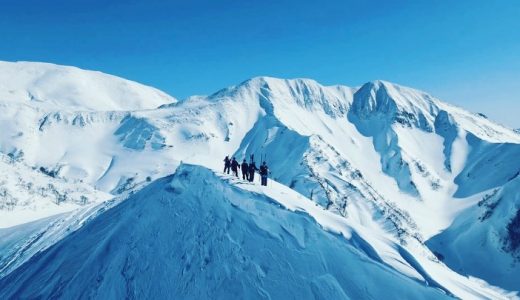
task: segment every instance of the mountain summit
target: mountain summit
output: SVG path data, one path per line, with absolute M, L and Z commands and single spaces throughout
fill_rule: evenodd
M 162 104 L 176 102 L 174 98 L 156 89 L 131 81 L 99 72 L 83 70 L 75 67 L 62 66 L 46 63 L 22 62 L 0 62 L 0 103 L 8 102 L 52 110 L 99 111 L 112 111 L 150 109 L 155 108 Z
M 194 96 L 180 101 L 154 89 L 104 74 L 45 64 L 3 63 L 5 83 L 0 89 L 0 150 L 5 158 L 4 169 L 16 171 L 7 188 L 0 187 L 0 196 L 9 193 L 9 203 L 0 203 L 0 213 L 17 223 L 4 222 L 0 234 L 0 283 L 5 287 L 0 294 L 8 296 L 35 296 L 34 289 L 49 297 L 56 295 L 82 296 L 79 290 L 61 290 L 60 285 L 89 291 L 94 295 L 107 295 L 109 285 L 117 289 L 117 295 L 145 295 L 145 286 L 168 291 L 179 296 L 214 292 L 217 287 L 206 284 L 204 273 L 215 282 L 229 282 L 236 272 L 245 276 L 232 289 L 243 294 L 285 295 L 277 280 L 287 280 L 286 291 L 305 291 L 319 296 L 358 297 L 360 288 L 379 296 L 378 279 L 390 276 L 412 290 L 406 291 L 387 287 L 395 297 L 412 297 L 513 298 L 520 289 L 516 279 L 520 274 L 517 224 L 519 211 L 520 136 L 517 132 L 417 90 L 382 81 L 372 81 L 358 88 L 323 86 L 311 79 L 282 79 L 257 77 L 207 96 Z M 224 156 L 267 161 L 271 185 L 263 188 L 221 174 Z M 35 283 L 30 291 L 21 285 L 36 275 L 41 283 L 51 279 L 51 274 L 60 274 L 46 290 Z M 248 246 L 246 236 L 262 243 L 271 252 L 261 253 Z M 66 270 L 73 265 L 78 252 L 89 265 L 79 263 L 78 277 Z M 365 274 L 374 267 L 382 277 L 364 277 L 365 284 L 348 274 Z M 89 201 L 69 191 L 73 184 L 80 184 Z M 104 89 L 85 89 L 84 83 L 103 82 Z M 321 225 L 315 226 L 297 214 L 306 212 Z M 296 261 L 322 261 L 322 265 L 303 266 Z M 41 191 L 46 177 L 55 188 Z M 160 273 L 176 281 L 163 281 L 153 276 Z M 129 233 L 130 224 L 139 224 L 139 231 Z M 210 265 L 215 260 L 224 263 L 224 269 Z M 216 229 L 204 244 L 208 228 Z M 284 249 L 300 249 L 295 253 L 282 253 Z M 345 265 L 329 267 L 337 261 L 345 261 Z M 202 282 L 209 290 L 198 290 Z M 38 186 L 27 179 L 38 179 Z M 49 272 L 38 272 L 43 265 Z M 295 289 L 304 285 L 312 290 Z M 241 213 L 228 213 L 237 208 Z M 490 260 L 493 264 L 476 263 Z

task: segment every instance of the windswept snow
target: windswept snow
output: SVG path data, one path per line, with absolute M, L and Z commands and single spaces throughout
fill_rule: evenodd
M 518 291 L 520 271 L 518 264 L 520 257 L 520 249 L 518 245 L 520 238 L 518 224 L 513 224 L 513 220 L 520 212 L 520 175 L 512 178 L 502 187 L 489 190 L 475 195 L 476 204 L 457 216 L 452 225 L 445 231 L 431 239 L 428 244 L 431 248 L 444 256 L 446 263 L 459 273 L 478 277 L 484 279 L 490 283 L 499 285 L 504 288 Z M 500 172 L 489 174 L 481 174 L 482 177 L 501 177 Z M 492 262 L 492 267 L 486 266 L 486 262 Z M 507 167 L 501 169 L 507 172 Z
M 246 191 L 260 194 L 292 210 L 305 211 L 322 227 L 351 240 L 358 236 L 376 252 L 385 265 L 405 277 L 439 286 L 465 298 L 500 297 L 492 293 L 481 280 L 511 291 L 518 291 L 519 250 L 514 247 L 515 230 L 511 228 L 518 211 L 519 187 L 516 183 L 519 171 L 520 135 L 482 116 L 445 103 L 424 92 L 383 81 L 370 82 L 358 88 L 339 86 L 323 86 L 310 79 L 284 79 L 257 77 L 207 96 L 195 96 L 179 101 L 155 89 L 105 74 L 49 64 L 19 62 L 0 64 L 0 152 L 6 159 L 0 166 L 5 173 L 0 190 L 18 198 L 14 202 L 7 196 L 0 200 L 5 204 L 0 210 L 3 226 L 21 225 L 0 230 L 11 242 L 0 243 L 0 252 L 27 253 L 16 257 L 9 270 L 13 271 L 35 253 L 55 243 L 68 234 L 43 235 L 39 246 L 30 251 L 21 250 L 34 237 L 44 232 L 68 217 L 80 224 L 81 215 L 69 211 L 83 205 L 80 197 L 86 194 L 90 202 L 82 210 L 95 211 L 106 206 L 96 202 L 130 193 L 173 172 L 183 162 L 222 171 L 224 155 L 236 156 L 239 161 L 254 155 L 257 161 L 266 160 L 270 166 L 273 183 L 267 190 L 240 184 Z M 319 283 L 338 293 L 344 282 L 326 275 Z M 31 182 L 41 190 L 52 184 L 56 190 L 35 198 L 35 192 L 26 191 L 24 183 Z M 450 271 L 435 258 L 430 249 L 454 271 Z M 24 223 L 59 213 L 63 214 L 28 224 Z M 465 280 L 454 272 L 480 279 Z M 68 201 L 55 201 L 63 194 L 69 195 Z M 497 264 L 477 264 L 492 258 Z M 105 214 L 92 214 L 92 220 L 102 218 Z
M 36 107 L 44 110 L 89 111 L 113 111 L 147 109 L 155 108 L 163 104 L 177 102 L 174 98 L 156 89 L 114 76 L 108 75 L 100 72 L 88 71 L 77 68 L 44 63 L 24 62 L 0 62 L 0 103 L 6 103 Z
M 425 272 L 409 254 L 395 257 L 410 268 L 408 277 L 397 271 L 381 257 L 376 248 L 383 246 L 395 252 L 390 241 L 382 240 L 371 245 L 340 217 L 315 206 L 311 201 L 281 185 L 272 186 L 265 195 L 258 186 L 242 188 L 224 181 L 208 170 L 200 167 L 182 165 L 173 176 L 158 180 L 120 204 L 100 215 L 80 229 L 33 258 L 0 281 L 6 288 L 0 291 L 2 298 L 84 298 L 161 298 L 170 297 L 193 298 L 287 298 L 330 297 L 337 299 L 377 298 L 442 299 L 453 293 L 463 298 L 508 296 L 462 277 L 458 277 L 464 284 L 452 284 L 449 290 Z M 286 205 L 299 213 L 287 211 L 279 204 Z

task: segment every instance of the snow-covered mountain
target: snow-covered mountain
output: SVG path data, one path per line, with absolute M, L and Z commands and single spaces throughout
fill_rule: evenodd
M 206 96 L 198 96 L 179 101 L 156 90 L 107 75 L 67 67 L 29 63 L 1 63 L 0 75 L 8 79 L 0 88 L 0 151 L 19 164 L 50 179 L 86 185 L 101 201 L 108 192 L 120 199 L 109 205 L 92 203 L 78 211 L 1 230 L 4 242 L 0 249 L 19 262 L 0 258 L 0 284 L 7 284 L 4 295 L 32 295 L 31 291 L 10 283 L 34 275 L 38 265 L 56 263 L 51 270 L 65 274 L 64 267 L 70 263 L 69 255 L 58 261 L 52 251 L 71 252 L 70 259 L 74 259 L 75 238 L 104 241 L 118 250 L 113 253 L 103 248 L 89 256 L 88 261 L 100 264 L 83 269 L 80 281 L 66 281 L 73 287 L 109 265 L 105 259 L 122 252 L 131 260 L 136 255 L 148 257 L 143 244 L 134 252 L 115 233 L 126 233 L 129 221 L 110 218 L 108 213 L 120 216 L 146 215 L 139 225 L 169 229 L 162 233 L 136 232 L 135 239 L 145 241 L 147 233 L 177 239 L 181 236 L 203 234 L 202 214 L 186 213 L 185 218 L 174 210 L 193 203 L 201 212 L 209 208 L 198 200 L 203 194 L 163 192 L 170 180 L 179 181 L 193 189 L 208 184 L 213 188 L 204 190 L 215 212 L 211 220 L 219 220 L 229 204 L 241 208 L 240 224 L 221 228 L 232 231 L 268 223 L 256 210 L 257 202 L 280 203 L 285 206 L 292 192 L 303 202 L 314 201 L 325 213 L 324 222 L 344 221 L 364 242 L 345 233 L 341 239 L 363 253 L 372 253 L 365 258 L 329 249 L 324 245 L 320 251 L 335 253 L 363 270 L 357 259 L 387 265 L 381 274 L 393 273 L 398 281 L 405 277 L 461 298 L 514 297 L 479 280 L 512 292 L 520 290 L 517 279 L 520 274 L 519 198 L 520 135 L 479 115 L 445 103 L 423 92 L 382 81 L 370 82 L 359 88 L 323 86 L 309 79 L 284 80 L 266 77 L 255 78 Z M 241 160 L 253 154 L 269 163 L 273 179 L 280 183 L 263 190 L 234 194 L 242 183 L 232 181 L 223 186 L 219 178 L 200 167 L 181 167 L 182 172 L 200 174 L 202 181 L 188 174 L 189 179 L 179 179 L 179 169 L 173 178 L 155 180 L 173 173 L 182 162 L 221 171 L 223 157 L 229 153 Z M 310 266 L 307 275 L 318 281 L 318 295 L 355 295 L 361 281 L 346 282 L 341 269 L 320 278 Z M 188 287 L 203 279 L 200 274 L 180 269 L 159 269 L 165 261 L 145 261 L 139 266 L 172 275 L 188 274 L 195 282 L 184 282 L 185 290 L 168 290 L 183 295 L 194 295 Z M 298 231 L 314 232 L 314 225 L 291 220 L 300 216 L 268 208 L 271 217 Z M 264 239 L 262 232 L 248 231 L 253 240 L 265 241 L 266 247 L 290 247 L 291 232 L 279 233 L 274 226 L 263 229 L 284 242 L 276 245 Z M 194 252 L 196 240 L 169 248 L 159 240 L 150 253 L 169 253 L 175 262 L 180 248 Z M 285 278 L 304 272 L 295 267 L 296 256 L 274 252 L 273 256 L 289 263 L 295 273 L 283 274 Z M 120 278 L 113 281 L 102 279 L 97 287 L 87 285 L 94 295 L 104 295 L 104 285 L 126 282 Z M 269 284 L 252 286 L 244 270 L 246 275 L 238 290 L 260 287 L 272 295 L 277 288 Z M 179 234 L 176 228 L 184 228 L 188 215 L 197 230 Z M 84 85 L 98 79 L 104 84 L 98 94 Z M 81 296 L 71 291 L 57 291 L 59 283 L 41 293 L 60 292 L 64 295 Z M 316 249 L 303 247 L 302 255 L 315 261 Z M 148 183 L 147 191 L 115 205 Z M 245 248 L 245 255 L 259 262 L 260 254 Z M 226 264 L 235 271 L 238 257 L 230 256 Z M 416 297 L 434 297 L 418 286 Z M 315 283 L 301 279 L 291 283 L 312 287 Z M 3 214 L 16 218 L 18 210 L 3 210 Z M 148 199 L 157 205 L 150 209 L 141 207 Z M 317 240 L 327 240 L 327 232 L 312 236 Z M 225 271 L 210 267 L 208 277 Z M 274 188 L 279 194 L 257 197 Z M 35 236 L 42 236 L 34 248 L 30 242 Z M 114 231 L 101 230 L 98 224 L 109 225 Z M 128 285 L 131 291 L 142 293 L 134 283 Z M 220 239 L 222 232 L 215 232 L 208 237 Z M 364 288 L 378 292 L 377 287 L 367 284 Z M 52 80 L 36 80 L 49 73 Z M 29 94 L 35 95 L 42 90 L 36 102 Z M 391 290 L 396 295 L 407 296 L 398 290 Z M 116 271 L 126 264 L 115 263 Z M 210 251 L 217 245 L 200 248 Z M 79 222 L 87 214 L 89 222 Z M 456 273 L 474 278 L 469 281 Z M 166 223 L 161 218 L 174 219 Z
M 113 198 L 110 194 L 96 190 L 89 185 L 81 182 L 74 181 L 70 181 L 64 178 L 58 178 L 44 169 L 35 170 L 18 161 L 11 156 L 6 156 L 0 152 L 0 228 L 5 228 L 24 223 L 30 220 L 40 219 L 61 212 L 70 211 L 89 204 L 96 203 Z
M 206 168 L 182 165 L 173 176 L 157 180 L 119 205 L 94 219 L 47 250 L 33 256 L 28 262 L 0 280 L 2 298 L 144 298 L 149 299 L 168 298 L 174 295 L 181 298 L 323 298 L 346 299 L 372 297 L 378 299 L 385 298 L 390 294 L 397 298 L 416 299 L 440 299 L 455 295 L 465 298 L 482 297 L 508 297 L 503 292 L 489 288 L 483 283 L 460 276 L 447 268 L 424 257 L 416 257 L 390 239 L 379 233 L 355 229 L 348 220 L 318 207 L 310 200 L 282 185 L 274 183 L 268 190 L 228 177 L 220 178 Z M 428 271 L 423 270 L 420 265 L 428 265 Z
M 134 82 L 99 72 L 83 70 L 74 67 L 62 66 L 45 63 L 23 62 L 0 62 L 0 99 L 2 104 L 9 104 L 18 106 L 23 105 L 44 110 L 59 111 L 115 111 L 154 108 L 162 104 L 174 102 L 174 98 L 156 89 Z

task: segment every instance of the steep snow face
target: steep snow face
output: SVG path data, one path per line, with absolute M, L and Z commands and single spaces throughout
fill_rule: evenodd
M 173 176 L 158 180 L 120 204 L 98 216 L 78 230 L 46 250 L 34 256 L 31 260 L 0 280 L 2 298 L 163 298 L 167 297 L 196 298 L 262 297 L 271 298 L 305 298 L 309 296 L 345 299 L 370 297 L 379 298 L 441 299 L 453 295 L 464 298 L 485 297 L 498 298 L 511 296 L 458 275 L 436 263 L 435 272 L 429 275 L 420 265 L 426 261 L 415 257 L 382 236 L 373 248 L 363 237 L 366 233 L 359 233 L 345 223 L 345 219 L 318 208 L 310 201 L 281 185 L 277 185 L 265 194 L 257 187 L 249 185 L 242 187 L 224 182 L 207 169 L 182 165 Z M 391 259 L 379 255 L 392 256 L 380 248 L 401 253 Z M 295 213 L 282 208 L 281 204 L 300 213 Z M 327 228 L 333 232 L 324 231 L 321 226 Z M 387 258 L 395 264 L 385 263 Z M 399 270 L 392 265 L 401 266 Z
M 500 284 L 501 287 L 512 290 L 518 290 L 518 279 L 520 275 L 520 268 L 518 264 L 520 257 L 520 234 L 519 230 L 520 212 L 520 178 L 516 177 L 503 186 L 475 196 L 478 201 L 477 205 L 465 211 L 457 217 L 452 225 L 445 231 L 428 241 L 428 246 L 443 256 L 446 263 L 456 271 L 462 274 L 476 276 L 483 279 L 492 284 Z M 492 262 L 493 267 L 487 266 L 486 262 Z
M 443 138 L 444 167 L 450 172 L 454 171 L 452 168 L 452 159 L 451 157 L 453 153 L 453 144 L 457 138 L 459 134 L 459 130 L 458 126 L 451 115 L 447 111 L 441 110 L 435 119 L 434 128 L 435 128 L 435 132 Z
M 356 117 L 361 121 L 359 125 L 364 125 L 364 129 L 372 131 L 379 129 L 395 122 L 405 125 L 422 129 L 426 131 L 432 131 L 434 116 L 438 113 L 438 108 L 434 99 L 429 94 L 412 89 L 403 87 L 382 81 L 375 81 L 363 85 L 356 93 L 354 97 L 352 113 L 351 117 Z
M 363 135 L 373 138 L 374 147 L 381 157 L 382 171 L 395 179 L 401 190 L 415 196 L 419 196 L 420 191 L 416 185 L 413 166 L 418 164 L 429 173 L 435 172 L 438 177 L 446 177 L 445 170 L 457 176 L 464 166 L 468 154 L 466 149 L 469 145 L 465 139 L 467 134 L 474 136 L 478 140 L 489 143 L 520 142 L 511 130 L 501 127 L 478 115 L 473 115 L 458 108 L 447 105 L 423 92 L 380 81 L 365 84 L 355 93 L 352 108 L 349 112 L 348 118 Z M 429 151 L 425 151 L 419 147 L 412 149 L 408 146 L 411 141 L 419 139 L 425 133 L 434 133 L 443 139 L 443 156 L 438 156 L 437 145 Z M 437 138 L 434 134 L 429 137 L 424 145 L 432 144 Z M 437 159 L 431 159 L 436 158 L 444 161 L 444 168 L 436 163 Z M 424 166 L 421 161 L 425 160 L 433 162 Z M 405 130 L 408 128 L 416 131 Z
M 267 156 L 274 178 L 312 199 L 322 206 L 364 224 L 382 214 L 381 224 L 390 232 L 408 242 L 411 238 L 424 241 L 450 226 L 459 215 L 464 216 L 467 209 L 477 208 L 476 194 L 501 186 L 517 176 L 520 168 L 513 158 L 520 149 L 519 141 L 514 132 L 482 117 L 444 103 L 422 92 L 384 82 L 369 83 L 354 93 L 353 99 L 345 98 L 342 103 L 346 103 L 346 113 L 329 113 L 319 105 L 310 108 L 278 91 L 285 81 L 254 86 L 265 102 L 266 114 L 244 138 L 236 156 L 248 158 L 252 153 L 258 158 Z M 494 283 L 517 291 L 520 287 L 492 275 L 502 270 L 502 265 L 485 266 L 489 272 L 468 267 L 465 275 L 482 276 Z M 509 217 L 482 224 L 489 231 L 498 230 L 502 232 L 501 240 L 508 238 L 504 233 L 513 223 L 515 209 L 511 207 Z M 513 279 L 518 266 L 511 251 L 504 251 L 503 242 L 490 244 L 498 259 L 513 264 L 509 267 Z M 459 247 L 473 248 L 471 239 L 460 239 Z M 476 251 L 472 256 L 484 261 L 489 251 Z M 458 256 L 455 251 L 441 252 L 450 266 L 454 260 L 445 257 L 452 255 Z M 517 197 L 518 191 L 510 188 L 511 197 Z M 226 91 L 221 91 L 219 96 L 224 97 Z M 482 230 L 473 236 L 475 240 Z M 454 237 L 448 234 L 446 241 Z
M 520 155 L 520 145 L 512 143 L 490 143 L 480 140 L 472 135 L 468 135 L 467 140 L 471 150 L 468 156 L 466 166 L 454 180 L 458 185 L 458 189 L 454 196 L 462 198 L 495 188 L 499 187 L 519 177 L 520 173 L 520 161 L 518 158 Z
M 343 86 L 331 86 L 325 87 L 313 80 L 307 79 L 295 79 L 289 80 L 267 77 L 258 77 L 246 81 L 237 86 L 221 90 L 210 97 L 211 99 L 234 98 L 243 98 L 241 95 L 254 93 L 256 98 L 260 100 L 264 109 L 268 112 L 272 112 L 273 108 L 276 107 L 275 113 L 278 117 L 282 117 L 295 108 L 299 108 L 311 111 L 321 111 L 333 117 L 339 117 L 344 115 L 350 107 L 355 89 L 350 88 Z M 293 111 L 292 114 L 297 113 Z
M 520 143 L 520 135 L 485 118 L 439 101 L 423 92 L 380 81 L 369 83 L 358 89 L 338 86 L 326 87 L 307 79 L 285 80 L 260 76 L 208 96 L 195 96 L 179 102 L 166 100 L 158 109 L 110 111 L 71 110 L 49 102 L 0 101 L 0 151 L 37 170 L 42 168 L 59 179 L 86 183 L 97 189 L 117 195 L 129 192 L 158 178 L 170 174 L 182 161 L 221 171 L 224 155 L 235 155 L 239 161 L 253 154 L 258 162 L 266 159 L 272 172 L 271 178 L 302 194 L 325 209 L 371 230 L 381 230 L 404 245 L 416 245 L 412 253 L 429 252 L 421 243 L 445 230 L 447 234 L 451 226 L 477 208 L 482 195 L 509 184 L 515 177 L 519 167 L 515 161 Z M 481 224 L 485 227 L 507 229 L 514 216 Z M 497 243 L 493 246 L 506 262 L 513 254 Z M 444 251 L 444 258 L 452 266 L 454 252 Z M 460 239 L 460 247 L 472 248 L 471 240 Z M 496 273 L 500 271 L 499 264 L 488 264 L 486 268 Z M 486 274 L 466 267 L 468 275 Z M 519 192 L 513 188 L 509 188 L 512 197 Z M 487 253 L 483 251 L 478 254 L 483 261 Z M 520 288 L 508 285 L 513 291 Z
M 519 240 L 517 224 L 515 220 L 520 207 L 520 164 L 517 158 L 520 154 L 520 145 L 511 143 L 490 143 L 481 140 L 468 133 L 467 141 L 471 148 L 467 159 L 467 163 L 455 179 L 458 186 L 454 196 L 458 198 L 468 198 L 475 204 L 456 217 L 452 225 L 445 231 L 431 239 L 427 244 L 433 249 L 445 257 L 445 262 L 459 272 L 482 278 L 491 283 L 498 284 L 505 288 L 519 290 L 517 278 L 520 274 L 520 268 L 518 264 L 520 253 L 517 244 Z M 482 262 L 488 260 L 493 262 L 492 267 L 483 267 Z
M 177 102 L 174 98 L 156 89 L 142 85 L 138 83 L 98 72 L 82 70 L 74 67 L 61 66 L 45 63 L 21 62 L 0 62 L 0 104 L 9 104 L 25 105 L 53 111 L 61 110 L 76 111 L 113 111 L 147 109 L 155 108 L 163 104 Z
M 25 218 L 23 224 L 0 229 L 0 254 L 0 278 L 5 276 L 26 262 L 34 255 L 45 250 L 87 223 L 103 212 L 120 202 L 120 198 L 97 203 L 91 203 L 69 211 L 64 211 L 61 207 L 55 210 L 51 216 L 41 218 L 42 216 L 35 221 Z M 24 215 L 16 214 L 22 216 Z
M 348 118 L 362 134 L 373 138 L 374 147 L 381 157 L 381 164 L 385 173 L 395 178 L 400 189 L 416 197 L 419 192 L 413 180 L 409 162 L 403 157 L 402 148 L 399 144 L 399 136 L 392 127 L 401 126 L 418 129 L 432 133 L 434 120 L 438 110 L 433 98 L 427 94 L 411 89 L 402 87 L 381 81 L 376 81 L 365 84 L 355 94 L 352 108 L 349 112 Z

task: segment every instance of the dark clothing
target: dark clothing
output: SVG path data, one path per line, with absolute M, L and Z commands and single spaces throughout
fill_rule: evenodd
M 261 185 L 263 186 L 267 186 L 267 177 L 268 179 L 267 175 L 263 176 L 265 175 L 261 175 Z
M 234 159 L 231 162 L 231 168 L 233 175 L 236 175 L 234 176 L 239 177 L 238 174 L 238 170 L 240 167 L 239 163 Z
M 266 166 L 268 165 L 262 165 L 260 168 L 260 175 L 264 175 L 267 176 L 269 171 L 268 167 Z
M 243 178 L 243 180 L 248 180 L 249 178 L 249 168 L 248 163 L 244 161 L 241 165 L 242 172 Z
M 255 164 L 256 163 L 252 162 L 249 165 L 248 169 L 249 171 L 249 182 L 253 182 L 254 180 L 255 171 L 258 170 L 258 169 Z
M 259 172 L 261 176 L 261 185 L 266 186 L 267 186 L 267 181 L 269 170 L 267 166 L 268 165 L 263 164 L 260 168 L 260 172 Z
M 227 155 L 224 160 L 225 165 L 224 168 L 224 173 L 225 173 L 229 174 L 231 165 L 231 161 L 228 157 Z

